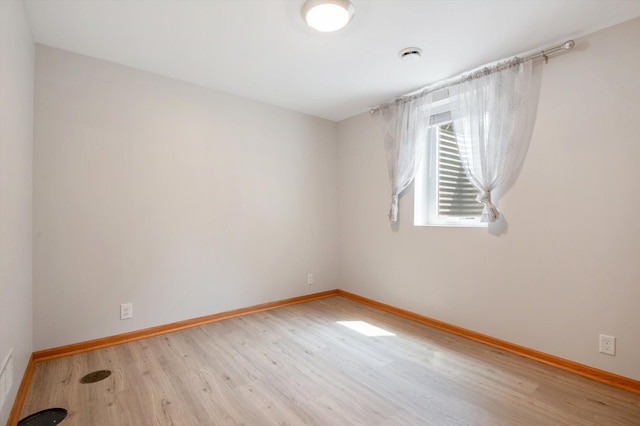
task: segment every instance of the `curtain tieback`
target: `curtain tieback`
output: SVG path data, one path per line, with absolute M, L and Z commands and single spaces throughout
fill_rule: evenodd
M 500 215 L 499 211 L 496 206 L 492 202 L 491 195 L 491 191 L 482 191 L 476 198 L 477 201 L 484 204 L 484 211 L 482 217 L 482 222 L 487 222 L 485 221 L 493 222 L 497 220 Z
M 486 205 L 488 204 L 492 204 L 491 197 L 491 192 L 489 191 L 481 191 L 476 198 L 477 201 L 482 203 Z
M 391 223 L 396 223 L 398 214 L 398 195 L 394 194 L 392 196 L 392 200 L 390 208 L 389 217 Z

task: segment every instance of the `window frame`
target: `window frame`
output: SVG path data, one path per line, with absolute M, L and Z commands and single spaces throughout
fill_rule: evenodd
M 445 98 L 431 104 L 430 108 L 423 113 L 429 114 L 429 125 L 427 133 L 420 142 L 427 145 L 422 150 L 422 158 L 417 159 L 418 165 L 414 182 L 414 226 L 460 227 L 475 228 L 486 228 L 489 224 L 481 221 L 481 214 L 473 217 L 438 217 L 438 180 L 437 161 L 438 149 L 437 132 L 433 130 L 444 124 L 451 122 L 449 99 Z M 431 123 L 434 118 L 435 122 Z

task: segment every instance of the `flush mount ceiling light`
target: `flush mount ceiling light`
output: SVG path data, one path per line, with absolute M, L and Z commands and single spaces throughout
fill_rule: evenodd
M 346 26 L 352 18 L 354 14 L 354 8 L 349 0 L 306 0 L 303 5 L 301 11 L 302 19 L 312 28 L 322 32 L 331 32 L 336 31 Z

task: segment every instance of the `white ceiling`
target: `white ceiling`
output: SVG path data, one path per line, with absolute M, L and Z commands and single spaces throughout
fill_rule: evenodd
M 133 67 L 335 121 L 340 121 L 396 96 L 498 59 L 548 46 L 640 16 L 640 0 L 352 0 L 356 16 L 347 28 L 335 33 L 320 33 L 306 27 L 300 16 L 300 0 L 24 0 L 36 42 Z M 404 63 L 398 59 L 398 50 L 411 46 L 423 48 L 423 58 L 418 64 Z

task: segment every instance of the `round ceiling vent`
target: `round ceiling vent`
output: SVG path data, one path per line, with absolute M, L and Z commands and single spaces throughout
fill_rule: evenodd
M 399 56 L 403 62 L 417 62 L 420 60 L 422 53 L 422 49 L 415 47 L 408 47 L 403 49 L 399 51 Z

